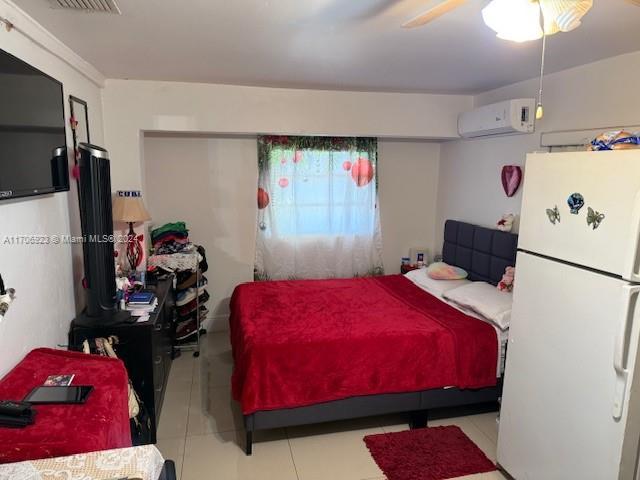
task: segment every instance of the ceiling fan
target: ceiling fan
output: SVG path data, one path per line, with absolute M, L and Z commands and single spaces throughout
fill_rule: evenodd
M 483 8 L 482 13 L 485 24 L 494 30 L 499 38 L 512 41 L 519 42 L 534 40 L 560 32 L 568 32 L 578 27 L 581 23 L 581 19 L 591 8 L 594 0 L 492 0 Z M 444 0 L 430 9 L 403 24 L 403 28 L 412 28 L 422 26 L 452 11 L 465 4 L 469 0 Z M 640 7 L 640 0 L 624 0 L 629 3 Z M 540 20 L 542 14 L 542 26 Z
M 593 0 L 491 0 L 482 10 L 483 21 L 487 26 L 496 32 L 498 38 L 516 42 L 522 42 L 542 39 L 542 56 L 540 72 L 540 84 L 536 112 L 536 119 L 541 119 L 543 115 L 543 84 L 546 43 L 546 37 L 561 32 L 568 32 L 580 26 L 582 17 L 593 7 Z M 444 0 L 425 12 L 403 24 L 403 28 L 412 28 L 422 26 L 452 11 L 465 4 L 469 0 Z M 640 0 L 624 0 L 634 6 L 640 6 Z

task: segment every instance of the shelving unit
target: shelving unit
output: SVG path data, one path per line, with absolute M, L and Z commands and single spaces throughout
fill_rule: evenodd
M 203 318 L 203 307 L 207 300 L 208 294 L 205 289 L 206 285 L 203 281 L 203 272 L 200 264 L 203 259 L 197 249 L 194 244 L 189 251 L 170 254 L 151 255 L 148 259 L 148 266 L 156 267 L 165 271 L 169 271 L 175 274 L 173 282 L 174 304 L 172 323 L 174 357 L 176 352 L 193 351 L 194 357 L 198 357 L 200 353 L 200 337 L 207 332 L 202 326 Z M 189 341 L 179 341 L 176 336 L 182 322 L 188 322 L 195 319 L 195 330 L 187 335 Z M 195 283 L 187 285 L 184 289 L 178 290 L 181 276 L 190 272 L 195 274 Z M 180 292 L 190 290 L 191 288 L 195 289 L 195 298 L 182 305 L 178 305 Z M 194 308 L 181 315 L 180 309 L 193 303 Z
M 206 330 L 202 328 L 201 307 L 200 299 L 201 295 L 199 291 L 202 274 L 198 261 L 199 254 L 194 251 L 195 261 L 196 282 L 194 288 L 196 289 L 195 302 L 196 307 L 194 311 L 196 324 L 195 339 L 189 342 L 182 343 L 178 343 L 174 336 L 174 349 L 181 351 L 193 351 L 193 357 L 199 357 L 200 353 L 200 336 L 206 334 Z M 177 303 L 176 305 L 176 317 L 174 323 L 177 327 L 179 315 Z M 177 302 L 178 289 L 173 289 L 176 293 L 176 300 Z

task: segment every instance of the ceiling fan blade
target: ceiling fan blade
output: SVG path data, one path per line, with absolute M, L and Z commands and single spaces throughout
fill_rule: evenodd
M 422 14 L 410 20 L 402 25 L 403 28 L 412 28 L 424 25 L 457 8 L 467 2 L 469 0 L 445 0 Z M 640 1 L 640 0 L 629 0 L 632 1 Z

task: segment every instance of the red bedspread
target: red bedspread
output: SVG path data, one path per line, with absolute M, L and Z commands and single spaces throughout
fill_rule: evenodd
M 240 402 L 244 415 L 263 410 L 297 407 L 362 395 L 407 392 L 452 386 L 463 388 L 479 388 L 495 385 L 498 348 L 496 332 L 491 325 L 466 315 L 425 292 L 400 274 L 380 277 L 330 280 L 281 281 L 247 283 L 236 287 L 231 300 L 231 339 L 235 364 L 232 382 L 234 398 Z
M 128 378 L 124 365 L 120 360 L 74 352 L 40 348 L 32 351 L 0 381 L 0 399 L 21 400 L 34 388 L 43 384 L 49 375 L 62 374 L 75 374 L 72 385 L 93 385 L 94 389 L 84 405 L 34 405 L 37 412 L 34 424 L 21 429 L 0 428 L 0 463 L 55 457 L 100 450 L 132 446 L 128 410 Z

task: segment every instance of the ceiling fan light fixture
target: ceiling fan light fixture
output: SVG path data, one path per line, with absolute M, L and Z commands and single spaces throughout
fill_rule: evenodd
M 567 32 L 571 31 L 581 25 L 581 20 L 593 6 L 593 0 L 541 0 L 540 5 L 545 21 L 545 33 L 549 35 L 558 31 Z
M 529 0 L 492 0 L 482 11 L 484 23 L 490 28 L 496 32 L 498 38 L 520 43 L 539 39 L 543 36 L 543 32 L 540 22 L 540 5 L 536 2 Z

